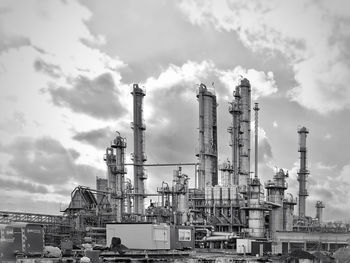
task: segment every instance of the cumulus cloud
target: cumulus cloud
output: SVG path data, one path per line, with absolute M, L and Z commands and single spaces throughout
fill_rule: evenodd
M 295 76 L 296 85 L 290 89 L 288 95 L 290 99 L 299 103 L 306 108 L 315 110 L 321 113 L 325 113 L 350 108 L 350 93 L 346 86 L 350 79 L 349 53 L 347 48 L 350 38 L 350 29 L 349 14 L 350 4 L 345 1 L 329 2 L 325 1 L 313 2 L 298 1 L 288 2 L 283 2 L 276 0 L 267 1 L 263 3 L 252 1 L 202 1 L 192 0 L 190 1 L 182 1 L 179 6 L 191 22 L 198 25 L 211 24 L 219 30 L 234 31 L 245 46 L 257 52 L 279 52 L 285 55 L 289 60 Z M 298 14 L 297 19 L 294 14 Z
M 61 143 L 54 139 L 49 137 L 34 139 L 27 137 L 19 137 L 14 142 L 7 145 L 3 145 L 0 150 L 9 155 L 10 155 L 9 168 L 11 169 L 4 175 L 13 176 L 20 179 L 29 180 L 34 183 L 41 184 L 48 186 L 64 185 L 68 184 L 73 185 L 77 184 L 94 185 L 95 177 L 103 175 L 103 171 L 97 169 L 91 166 L 77 163 L 77 158 L 79 157 L 79 153 L 73 149 L 66 149 Z
M 16 190 L 21 189 L 21 191 L 23 191 L 31 193 L 39 193 L 44 194 L 48 193 L 48 189 L 45 186 L 31 183 L 29 182 L 18 180 L 12 180 L 8 179 L 0 178 L 0 188 L 4 190 Z
M 227 87 L 232 89 L 232 83 L 238 85 L 243 77 L 248 79 L 251 85 L 252 93 L 252 100 L 256 100 L 261 97 L 266 97 L 271 95 L 277 92 L 277 86 L 275 81 L 273 72 L 268 72 L 266 73 L 262 71 L 258 71 L 254 69 L 245 69 L 240 66 L 236 66 L 233 70 L 221 71 L 218 72 L 220 80 L 224 83 Z
M 82 142 L 89 144 L 97 148 L 101 149 L 105 149 L 109 144 L 113 137 L 114 133 L 109 127 L 104 127 L 106 128 L 102 128 L 93 130 L 78 132 L 73 136 L 73 139 Z
M 25 126 L 27 122 L 25 117 L 24 116 L 23 112 L 15 111 L 12 115 L 11 117 L 8 117 L 0 122 L 0 130 L 3 131 L 4 131 L 10 134 L 14 134 L 22 132 L 24 127 Z
M 47 2 L 33 0 L 23 3 L 19 1 L 1 1 L 0 9 L 4 10 L 0 14 L 0 49 L 0 85 L 12 88 L 5 91 L 4 95 L 23 94 L 26 100 L 34 98 L 40 102 L 46 98 L 41 94 L 40 100 L 36 92 L 44 87 L 50 86 L 49 90 L 55 105 L 64 106 L 70 108 L 76 112 L 85 113 L 93 117 L 100 118 L 101 114 L 106 113 L 106 107 L 110 106 L 110 110 L 117 110 L 116 115 L 121 114 L 123 110 L 118 99 L 112 104 L 103 105 L 103 101 L 94 104 L 91 110 L 85 105 L 91 102 L 91 96 L 96 96 L 101 100 L 106 98 L 101 94 L 105 93 L 115 99 L 118 94 L 118 89 L 121 78 L 119 69 L 126 65 L 117 57 L 112 57 L 104 53 L 98 48 L 106 42 L 103 36 L 92 34 L 87 26 L 86 22 L 92 17 L 91 11 L 77 1 L 53 1 Z M 88 91 L 83 90 L 82 84 L 88 87 Z M 95 107 L 97 114 L 90 114 Z M 107 113 L 107 118 L 111 118 L 111 114 Z M 20 71 L 21 78 L 16 77 Z M 27 89 L 29 84 L 32 89 Z
M 248 78 L 251 84 L 252 88 L 253 99 L 256 99 L 260 97 L 265 97 L 277 92 L 277 86 L 272 72 L 267 72 L 267 73 L 253 69 L 246 69 L 241 66 L 237 66 L 232 69 L 224 70 L 219 68 L 211 61 L 205 60 L 199 63 L 192 61 L 188 61 L 181 66 L 177 66 L 172 64 L 160 74 L 157 78 L 151 77 L 146 80 L 144 85 L 150 90 L 168 89 L 185 82 L 189 89 L 194 90 L 195 84 L 205 83 L 209 85 L 213 83 L 218 96 L 229 93 L 231 97 L 233 89 L 234 91 L 235 86 L 239 84 L 242 78 Z
M 120 100 L 120 92 L 116 89 L 114 81 L 110 73 L 105 73 L 93 79 L 89 79 L 82 76 L 79 78 L 74 80 L 72 88 L 57 87 L 59 88 L 49 87 L 47 90 L 50 94 L 55 105 L 63 107 L 67 107 L 76 112 L 81 113 L 85 113 L 97 118 L 108 119 L 116 119 L 122 116 L 127 112 Z

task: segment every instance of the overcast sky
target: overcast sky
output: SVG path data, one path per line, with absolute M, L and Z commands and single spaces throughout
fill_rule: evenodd
M 322 199 L 326 205 L 325 220 L 348 220 L 350 216 L 350 121 L 350 88 L 350 5 L 347 0 L 327 1 L 197 1 L 193 0 L 181 1 L 150 0 L 144 1 L 25 1 L 1 0 L 0 5 L 0 197 L 0 209 L 55 214 L 69 202 L 70 192 L 78 185 L 95 186 L 95 176 L 105 177 L 106 171 L 102 155 L 117 130 L 128 139 L 127 157 L 129 162 L 133 146 L 130 125 L 132 118 L 132 97 L 130 93 L 133 82 L 145 86 L 146 151 L 149 163 L 194 162 L 197 144 L 198 110 L 195 87 L 202 82 L 210 86 L 214 83 L 218 101 L 218 118 L 219 160 L 230 158 L 229 135 L 226 130 L 232 120 L 227 107 L 234 88 L 241 76 L 247 77 L 252 85 L 254 100 L 260 103 L 260 175 L 264 181 L 273 177 L 275 167 L 289 170 L 289 192 L 297 196 L 298 143 L 297 126 L 305 126 L 311 130 L 307 139 L 310 175 L 308 184 L 307 215 L 315 216 L 315 202 Z M 172 168 L 148 168 L 147 192 L 151 193 L 163 181 L 171 181 Z M 186 168 L 185 172 L 191 176 L 193 185 L 193 168 Z M 132 176 L 132 168 L 127 176 Z

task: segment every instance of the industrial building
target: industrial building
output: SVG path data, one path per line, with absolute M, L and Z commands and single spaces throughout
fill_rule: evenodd
M 350 237 L 349 226 L 342 224 L 325 224 L 322 217 L 325 204 L 320 200 L 315 204 L 317 211 L 315 218 L 307 215 L 306 199 L 308 195 L 307 186 L 307 179 L 310 173 L 307 166 L 307 137 L 310 131 L 305 127 L 298 127 L 300 163 L 298 174 L 299 191 L 298 198 L 288 193 L 288 171 L 280 169 L 266 182 L 262 182 L 258 173 L 258 114 L 260 109 L 257 102 L 252 109 L 251 86 L 247 79 L 242 79 L 234 89 L 232 100 L 229 105 L 228 112 L 233 118 L 228 128 L 231 150 L 231 154 L 224 163 L 218 163 L 217 106 L 215 91 L 204 84 L 199 85 L 197 94 L 198 106 L 198 152 L 194 152 L 195 162 L 182 163 L 154 164 L 147 163 L 145 147 L 146 140 L 145 133 L 146 127 L 143 116 L 143 100 L 147 99 L 144 89 L 134 83 L 132 92 L 133 100 L 133 146 L 132 163 L 125 163 L 125 153 L 128 146 L 126 139 L 118 131 L 107 147 L 104 159 L 106 166 L 106 178 L 96 178 L 96 190 L 85 186 L 78 186 L 72 192 L 70 205 L 63 211 L 63 215 L 45 222 L 39 218 L 37 222 L 46 225 L 47 233 L 47 242 L 54 243 L 57 239 L 69 237 L 77 244 L 88 237 L 98 241 L 110 243 L 112 237 L 118 235 L 131 247 L 137 249 L 180 249 L 213 248 L 234 250 L 238 253 L 258 253 L 285 254 L 296 249 L 311 250 L 321 249 L 331 251 L 347 245 L 347 241 Z M 145 181 L 147 177 L 144 168 L 148 166 L 168 166 L 177 168 L 169 176 L 169 180 L 159 185 L 156 193 L 147 194 L 145 190 Z M 158 196 L 162 202 L 145 206 L 145 199 L 149 196 Z M 182 166 L 194 166 L 194 175 L 189 176 L 183 173 Z M 127 166 L 133 166 L 133 180 L 126 178 L 126 170 Z M 17 215 L 16 220 L 30 222 L 34 216 Z M 8 223 L 13 215 L 3 216 L 7 213 L 2 211 L 1 223 Z M 254 137 L 251 133 L 252 112 L 254 115 Z M 189 187 L 189 177 L 195 178 L 194 188 Z M 140 240 L 138 233 L 146 233 L 144 240 Z M 255 155 L 251 155 L 252 144 L 255 149 Z M 254 159 L 254 171 L 250 170 Z

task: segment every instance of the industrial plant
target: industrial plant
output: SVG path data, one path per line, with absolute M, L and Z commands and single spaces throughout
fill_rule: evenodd
M 310 216 L 306 202 L 308 196 L 307 183 L 310 172 L 308 168 L 308 152 L 307 139 L 310 135 L 307 127 L 298 127 L 296 135 L 299 139 L 298 151 L 300 158 L 300 165 L 297 179 L 299 186 L 298 197 L 288 193 L 288 171 L 281 169 L 270 175 L 270 180 L 263 183 L 259 174 L 258 133 L 259 107 L 258 103 L 252 103 L 251 86 L 249 80 L 244 78 L 233 90 L 233 96 L 228 109 L 232 122 L 228 124 L 228 134 L 231 150 L 226 162 L 218 163 L 217 101 L 214 89 L 204 84 L 199 84 L 196 95 L 198 102 L 198 149 L 193 151 L 194 162 L 179 163 L 177 159 L 170 163 L 148 163 L 145 146 L 147 142 L 143 108 L 144 101 L 147 97 L 144 88 L 135 83 L 132 88 L 133 106 L 133 118 L 132 123 L 133 137 L 131 163 L 126 162 L 126 150 L 129 144 L 122 134 L 117 131 L 114 138 L 107 144 L 104 158 L 107 173 L 105 178 L 96 178 L 96 187 L 80 186 L 73 189 L 69 206 L 58 216 L 0 211 L 1 237 L 5 235 L 5 229 L 11 228 L 12 234 L 27 243 L 18 245 L 16 249 L 24 255 L 29 255 L 39 251 L 44 245 L 61 247 L 62 253 L 70 253 L 84 244 L 98 244 L 109 249 L 117 238 L 127 249 L 121 253 L 101 250 L 99 255 L 107 258 L 130 257 L 138 251 L 149 259 L 156 254 L 164 258 L 178 256 L 196 258 L 202 253 L 220 253 L 224 251 L 232 258 L 247 259 L 251 256 L 266 259 L 278 257 L 277 262 L 283 262 L 282 257 L 298 250 L 333 252 L 348 245 L 350 234 L 348 225 L 341 223 L 326 223 L 323 219 L 323 211 L 327 204 L 322 200 L 316 201 L 316 217 Z M 145 183 L 148 178 L 145 167 L 167 166 L 174 169 L 166 181 L 162 182 L 154 193 L 148 193 L 145 188 Z M 45 237 L 38 246 L 27 246 L 28 241 L 34 237 L 29 235 L 30 229 L 42 225 L 42 230 L 37 233 Z M 184 174 L 183 169 L 184 165 L 193 167 L 194 174 Z M 133 169 L 133 180 L 126 178 L 127 168 Z M 149 197 L 157 197 L 159 202 L 144 202 Z M 2 248 L 6 245 L 10 250 L 11 244 L 6 244 L 3 237 L 0 241 Z M 216 254 L 216 259 L 192 262 L 218 262 Z M 190 188 L 189 179 L 194 177 L 194 187 Z

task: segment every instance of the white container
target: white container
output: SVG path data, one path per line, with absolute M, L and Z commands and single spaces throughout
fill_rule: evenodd
M 111 245 L 111 241 L 113 237 L 119 237 L 122 244 L 131 249 L 170 249 L 170 226 L 166 224 L 159 224 L 137 223 L 132 224 L 128 223 L 119 223 L 115 224 L 106 224 L 107 243 L 107 247 Z

